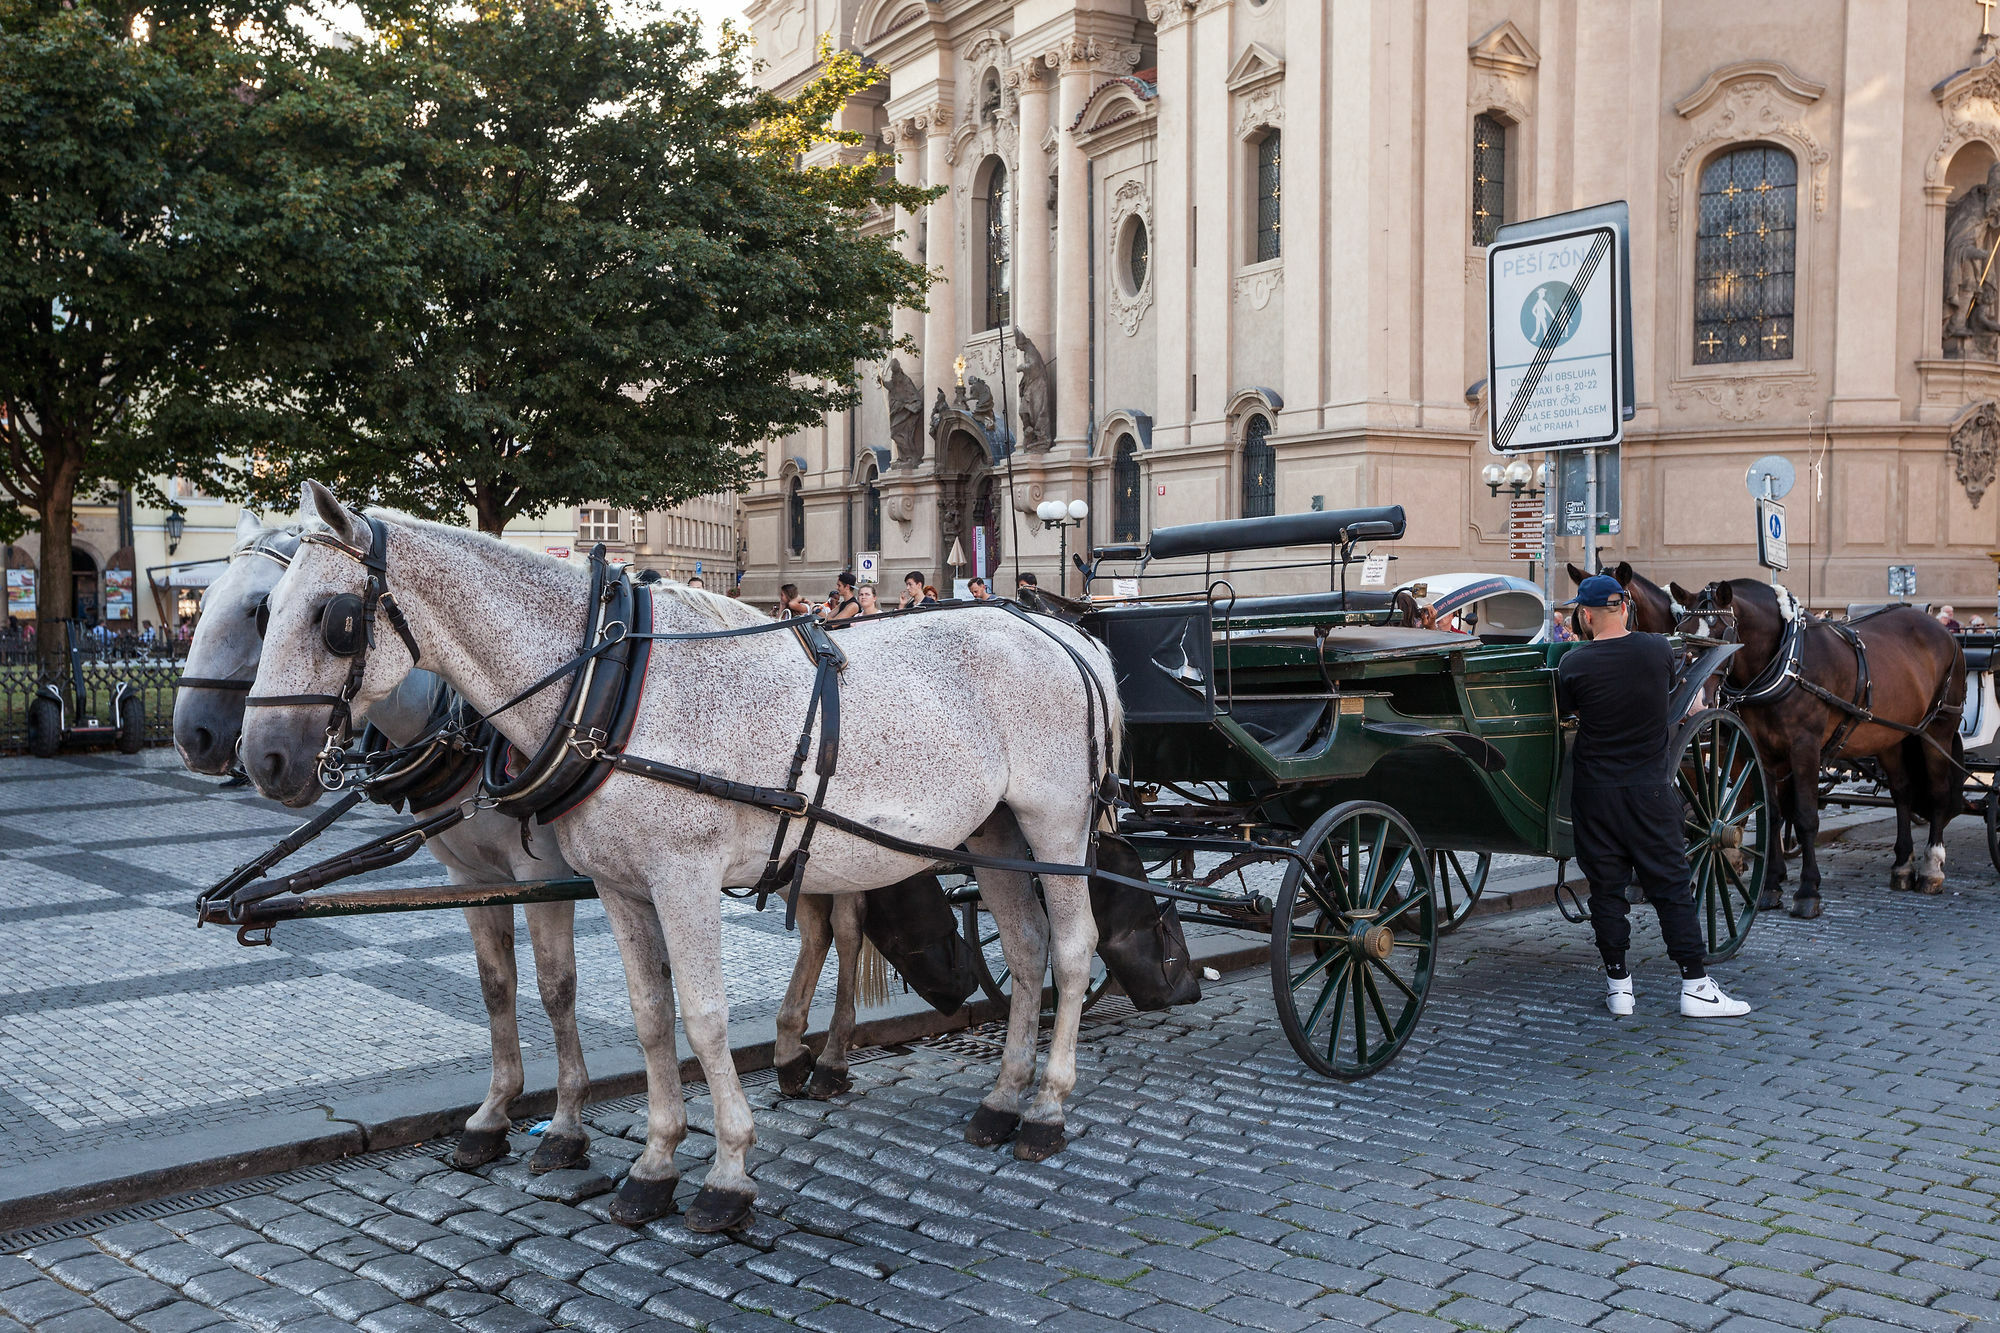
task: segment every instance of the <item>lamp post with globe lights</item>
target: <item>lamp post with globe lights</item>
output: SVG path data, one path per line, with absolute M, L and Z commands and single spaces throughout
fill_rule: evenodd
M 1060 535 L 1059 569 L 1060 573 L 1059 587 L 1067 594 L 1068 557 L 1067 552 L 1067 533 L 1070 528 L 1081 526 L 1089 515 L 1089 506 L 1085 500 L 1075 499 L 1066 503 L 1058 500 L 1046 500 L 1037 505 L 1036 514 L 1045 529 L 1057 529 Z

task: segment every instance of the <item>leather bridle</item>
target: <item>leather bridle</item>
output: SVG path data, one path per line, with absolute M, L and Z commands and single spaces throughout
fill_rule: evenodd
M 275 549 L 270 543 L 276 539 L 299 536 L 295 531 L 259 534 L 249 545 L 234 551 L 228 559 L 231 564 L 243 556 L 256 555 L 269 559 L 287 570 L 292 562 L 293 554 Z M 254 685 L 254 679 L 207 678 L 182 675 L 176 682 L 176 688 L 209 689 L 233 692 L 248 692 Z M 256 619 L 258 633 L 261 640 L 268 615 L 268 591 L 252 607 L 249 613 Z
M 321 608 L 321 641 L 331 654 L 348 659 L 348 672 L 338 695 L 317 693 L 246 697 L 245 708 L 326 704 L 332 711 L 326 730 L 326 743 L 318 757 L 319 781 L 331 791 L 344 785 L 344 751 L 353 731 L 352 705 L 361 688 L 370 649 L 375 646 L 375 622 L 378 614 L 385 616 L 410 653 L 413 666 L 421 661 L 421 651 L 387 584 L 386 527 L 378 518 L 366 517 L 372 539 L 366 551 L 348 543 L 326 531 L 316 530 L 301 535 L 301 545 L 320 545 L 336 551 L 359 563 L 367 573 L 361 594 L 337 594 Z

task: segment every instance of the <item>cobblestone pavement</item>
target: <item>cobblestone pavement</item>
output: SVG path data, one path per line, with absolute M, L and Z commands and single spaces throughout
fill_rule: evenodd
M 184 771 L 170 749 L 131 756 L 83 753 L 51 760 L 0 757 L 0 1115 L 7 1124 L 9 1162 L 210 1127 L 251 1112 L 296 1112 L 338 1097 L 441 1075 L 488 1070 L 489 1040 L 470 942 L 461 913 L 443 912 L 285 924 L 269 948 L 241 948 L 228 930 L 193 928 L 193 895 L 300 824 L 305 815 Z M 577 904 L 578 1020 L 586 1051 L 634 1045 L 623 970 L 600 905 Z M 726 941 L 732 1011 L 751 1017 L 775 1011 L 797 951 L 780 917 L 728 901 Z M 521 1031 L 527 1059 L 554 1054 L 525 928 L 518 931 Z M 293 869 L 406 823 L 406 818 L 365 803 L 289 864 Z M 444 882 L 443 870 L 426 851 L 353 884 L 403 885 Z M 830 1005 L 833 969 L 827 968 L 821 1003 Z
M 677 1326 L 747 1333 L 793 1325 L 823 1333 L 1015 1327 L 1193 1333 L 1230 1329 L 1545 1330 L 1949 1330 L 2000 1320 L 2000 1146 L 1994 1092 L 2000 1077 L 2000 894 L 1971 820 L 1953 835 L 1953 890 L 1939 900 L 1890 893 L 1879 839 L 1829 851 L 1829 912 L 1819 923 L 1761 922 L 1723 980 L 1759 1007 L 1743 1022 L 1692 1024 L 1677 1017 L 1673 976 L 1649 920 L 1638 932 L 1639 1015 L 1620 1022 L 1604 1014 L 1586 935 L 1545 910 L 1474 922 L 1448 942 L 1421 1033 L 1392 1068 L 1364 1084 L 1338 1085 L 1303 1071 L 1276 1028 L 1266 981 L 1241 976 L 1184 1010 L 1087 1025 L 1067 1151 L 1043 1165 L 964 1145 L 959 1131 L 994 1073 L 994 1048 L 974 1035 L 941 1040 L 856 1066 L 856 1092 L 834 1104 L 783 1102 L 757 1088 L 759 1218 L 732 1238 L 695 1237 L 669 1220 L 635 1232 L 605 1223 L 606 1191 L 640 1146 L 631 1102 L 597 1109 L 592 1169 L 533 1179 L 515 1160 L 469 1175 L 445 1168 L 433 1149 L 359 1160 L 334 1179 L 277 1184 L 217 1207 L 124 1223 L 0 1259 L 0 1313 L 51 1333 L 85 1333 L 123 1320 L 147 1333 L 245 1328 L 417 1333 L 531 1333 L 557 1323 L 602 1333 Z M 682 1203 L 700 1181 L 709 1108 L 695 1089 Z

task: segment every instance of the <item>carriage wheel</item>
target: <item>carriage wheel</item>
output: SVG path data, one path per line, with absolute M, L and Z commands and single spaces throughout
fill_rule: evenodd
M 1000 945 L 998 927 L 979 899 L 975 897 L 961 905 L 961 933 L 970 948 L 976 980 L 987 998 L 1004 1007 L 1011 1003 L 1012 977 Z M 1109 986 L 1110 978 L 1102 959 L 1093 952 L 1089 983 L 1084 996 L 1083 1010 L 1087 1011 L 1102 998 Z M 1041 1023 L 1047 1024 L 1053 1021 L 1055 1010 L 1052 968 L 1043 978 L 1044 1003 L 1041 1008 Z
M 1741 719 L 1726 710 L 1710 709 L 1692 716 L 1677 730 L 1674 745 L 1681 758 L 1674 779 L 1683 804 L 1687 853 L 1698 914 L 1704 931 L 1708 962 L 1726 960 L 1739 950 L 1755 917 L 1772 838 L 1766 779 L 1753 743 Z
M 1315 822 L 1297 844 L 1303 858 L 1289 863 L 1273 916 L 1270 961 L 1277 1012 L 1290 1043 L 1306 1065 L 1323 1074 L 1351 1081 L 1378 1072 L 1399 1053 L 1417 1025 L 1435 968 L 1438 931 L 1438 899 L 1431 882 L 1433 865 L 1410 826 L 1390 808 L 1373 802 L 1355 801 L 1339 805 Z
M 1429 852 L 1432 891 L 1436 904 L 1439 935 L 1448 934 L 1469 917 L 1484 890 L 1492 864 L 1492 854 L 1439 849 Z

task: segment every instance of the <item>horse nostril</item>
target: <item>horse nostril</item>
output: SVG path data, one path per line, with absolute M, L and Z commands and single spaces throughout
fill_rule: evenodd
M 194 754 L 196 758 L 207 758 L 212 752 L 215 745 L 215 738 L 212 732 L 203 727 L 197 727 L 194 732 Z
M 276 785 L 282 776 L 286 766 L 286 758 L 283 753 L 275 751 L 267 751 L 262 757 L 258 765 L 260 784 L 268 788 Z

